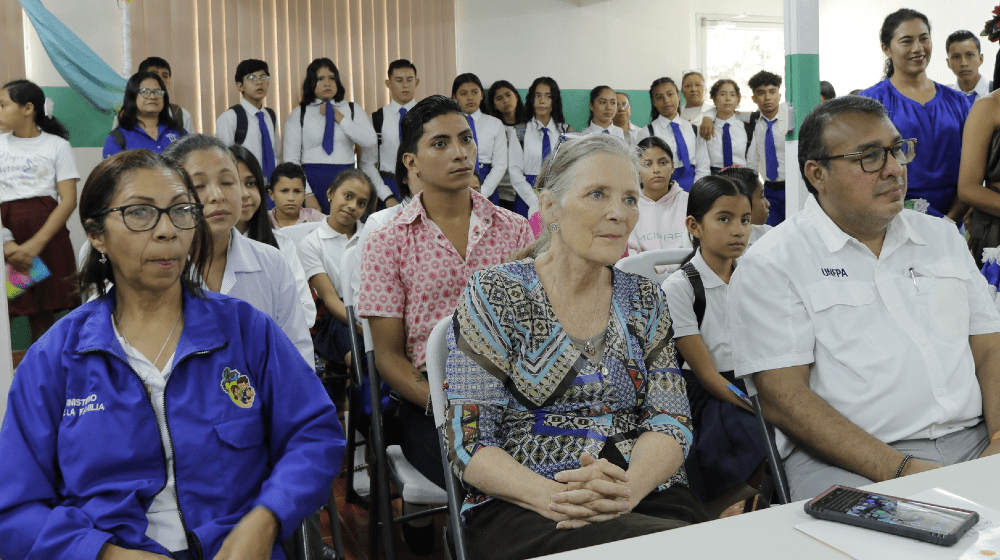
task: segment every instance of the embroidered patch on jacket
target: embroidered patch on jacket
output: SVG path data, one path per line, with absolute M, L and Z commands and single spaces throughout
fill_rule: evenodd
M 253 404 L 255 396 L 255 390 L 252 386 L 248 377 L 234 369 L 226 368 L 222 373 L 222 378 L 221 387 L 236 405 L 242 408 L 251 408 Z

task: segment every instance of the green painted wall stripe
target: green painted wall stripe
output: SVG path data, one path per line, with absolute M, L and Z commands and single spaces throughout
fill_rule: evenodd
M 46 96 L 52 99 L 54 106 L 54 116 L 61 121 L 70 133 L 70 143 L 74 148 L 103 147 L 114 119 L 113 115 L 106 115 L 97 110 L 73 89 L 67 86 L 42 88 Z
M 577 130 L 583 130 L 589 126 L 588 118 L 589 114 L 590 89 L 560 89 L 565 120 Z M 631 122 L 637 126 L 645 126 L 649 124 L 652 106 L 649 97 L 648 90 L 617 90 L 628 94 L 632 111 Z M 527 89 L 518 89 L 519 93 L 523 101 L 527 96 Z
M 795 109 L 795 129 L 785 137 L 789 140 L 798 140 L 798 132 L 804 119 L 820 102 L 819 83 L 819 54 L 796 54 L 786 56 L 786 66 L 785 75 L 787 80 L 786 89 L 786 95 L 789 101 Z

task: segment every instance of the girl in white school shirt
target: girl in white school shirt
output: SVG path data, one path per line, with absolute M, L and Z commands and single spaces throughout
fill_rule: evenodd
M 512 184 L 510 174 L 510 154 L 512 139 L 514 138 L 515 128 L 519 127 L 523 138 L 525 107 L 519 94 L 513 84 L 506 80 L 497 80 L 491 86 L 485 99 L 488 112 L 503 123 L 508 143 L 508 168 L 498 185 L 497 189 L 499 204 L 504 207 L 526 217 L 529 207 L 534 197 L 534 192 L 516 191 Z
M 359 105 L 344 101 L 346 92 L 336 66 L 329 58 L 318 58 L 307 66 L 300 104 L 289 116 L 284 128 L 283 151 L 284 161 L 300 164 L 304 168 L 313 197 L 306 196 L 306 204 L 315 203 L 324 214 L 329 214 L 329 203 L 326 197 L 326 189 L 340 172 L 356 167 L 355 145 L 365 148 L 374 148 L 377 143 L 377 136 L 363 108 Z
M 482 82 L 475 74 L 467 73 L 457 76 L 453 82 L 452 98 L 458 103 L 470 124 L 478 149 L 476 164 L 476 170 L 482 182 L 480 192 L 495 204 L 499 205 L 499 194 L 496 189 L 508 168 L 508 146 L 506 129 L 501 121 L 485 113 L 484 93 Z
M 746 167 L 746 155 L 752 136 L 752 130 L 735 115 L 741 99 L 740 87 L 732 79 L 720 79 L 714 83 L 710 90 L 710 96 L 716 106 L 716 114 L 714 119 L 715 135 L 707 143 L 711 172 L 715 175 L 719 170 L 735 165 Z
M 530 211 L 520 214 L 527 217 L 533 214 L 537 208 L 537 198 L 534 192 L 534 186 L 546 157 L 556 149 L 561 134 L 574 131 L 574 128 L 566 123 L 563 114 L 561 94 L 558 84 L 551 77 L 541 77 L 534 80 L 528 90 L 525 117 L 526 122 L 516 126 L 509 140 L 509 170 L 512 186 L 525 203 L 525 209 L 530 207 Z M 515 211 L 520 210 L 515 203 Z
M 654 135 L 663 139 L 673 151 L 675 168 L 674 178 L 685 190 L 689 190 L 695 181 L 708 175 L 710 171 L 708 152 L 706 142 L 697 136 L 694 126 L 679 114 L 680 98 L 676 84 L 670 77 L 662 77 L 652 82 L 649 93 L 652 106 L 651 123 L 638 133 L 639 139 Z
M 589 120 L 590 125 L 582 132 L 590 134 L 596 134 L 603 133 L 612 135 L 625 141 L 623 130 L 613 124 L 614 117 L 617 112 L 617 94 L 610 86 L 600 85 L 591 90 L 589 107 L 590 111 Z
M 742 380 L 735 380 L 727 307 L 728 283 L 750 235 L 752 211 L 750 197 L 742 185 L 726 177 L 710 176 L 696 182 L 690 190 L 686 225 L 695 249 L 686 264 L 662 283 L 672 317 L 676 347 L 690 370 L 685 373 L 693 423 L 695 440 L 685 464 L 692 490 L 706 503 L 716 500 L 747 481 L 764 460 L 764 447 Z M 703 317 L 697 317 L 695 287 L 700 283 L 704 300 Z

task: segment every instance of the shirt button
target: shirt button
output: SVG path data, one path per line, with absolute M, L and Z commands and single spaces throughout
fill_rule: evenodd
M 900 306 L 894 306 L 893 309 L 893 311 L 898 312 L 901 310 Z
M 940 389 L 935 392 L 935 394 L 939 397 L 944 397 L 946 393 L 945 390 L 941 389 Z

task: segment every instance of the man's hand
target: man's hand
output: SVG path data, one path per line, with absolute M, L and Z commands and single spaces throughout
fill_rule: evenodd
M 1000 438 L 987 446 L 985 450 L 980 454 L 980 458 L 991 456 L 993 455 L 1000 454 Z
M 586 453 L 581 456 L 581 468 L 559 472 L 556 476 L 557 481 L 565 484 L 567 489 L 554 495 L 550 507 L 552 511 L 565 515 L 570 519 L 558 523 L 556 528 L 565 529 L 581 527 L 590 523 L 612 519 L 630 509 L 629 499 L 630 491 L 625 485 L 629 477 L 621 468 L 603 459 L 598 460 Z
M 270 559 L 277 535 L 279 524 L 273 513 L 263 507 L 258 506 L 242 518 L 232 532 L 227 536 L 214 560 L 266 560 Z

